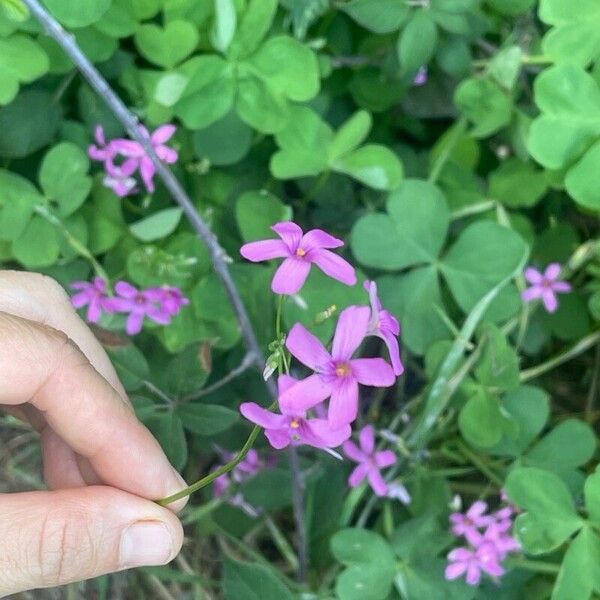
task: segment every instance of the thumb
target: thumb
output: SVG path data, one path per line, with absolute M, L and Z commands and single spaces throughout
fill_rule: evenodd
M 94 486 L 67 490 L 0 495 L 0 596 L 35 588 L 52 587 L 133 567 L 165 564 L 174 558 L 181 547 L 183 536 L 181 524 L 173 513 L 152 502 L 110 487 Z

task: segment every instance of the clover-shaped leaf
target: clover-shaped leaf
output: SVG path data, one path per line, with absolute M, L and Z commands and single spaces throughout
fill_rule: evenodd
M 79 28 L 88 26 L 98 21 L 101 17 L 111 6 L 112 0 L 44 0 L 44 3 L 52 14 L 63 24 L 68 27 Z
M 7 104 L 16 97 L 21 83 L 30 83 L 45 74 L 49 68 L 49 60 L 47 55 L 38 43 L 29 37 L 17 34 L 7 38 L 0 38 L 0 105 Z
M 192 23 L 181 20 L 170 21 L 164 28 L 154 24 L 145 24 L 140 27 L 135 36 L 135 43 L 140 53 L 149 61 L 160 66 L 171 68 L 178 64 L 191 54 L 197 46 L 199 39 L 198 31 Z

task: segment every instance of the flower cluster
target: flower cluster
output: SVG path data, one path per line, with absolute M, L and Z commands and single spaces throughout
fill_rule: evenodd
M 98 125 L 95 131 L 95 138 L 96 144 L 89 147 L 88 153 L 93 160 L 102 161 L 105 170 L 104 185 L 112 189 L 117 196 L 124 197 L 137 192 L 137 182 L 133 175 L 138 171 L 148 192 L 152 193 L 154 189 L 154 177 L 157 169 L 141 144 L 135 141 L 120 138 L 107 141 L 102 126 Z M 164 144 L 174 135 L 176 129 L 175 125 L 168 124 L 160 127 L 152 134 L 144 127 L 140 125 L 140 130 L 149 140 L 159 158 L 167 164 L 174 164 L 178 158 L 178 152 Z
M 370 306 L 351 306 L 342 311 L 339 317 L 330 350 L 299 322 L 294 325 L 285 339 L 285 346 L 291 355 L 313 373 L 300 380 L 281 374 L 278 380 L 278 413 L 269 411 L 255 403 L 243 403 L 239 409 L 247 419 L 264 428 L 267 439 L 274 448 L 280 449 L 290 445 L 307 445 L 322 449 L 334 448 L 343 444 L 346 455 L 359 463 L 348 483 L 354 487 L 367 478 L 377 495 L 387 495 L 389 490 L 379 470 L 395 463 L 396 457 L 392 451 L 375 452 L 375 435 L 372 426 L 365 427 L 360 434 L 361 449 L 349 440 L 352 433 L 351 425 L 357 419 L 359 411 L 359 386 L 391 387 L 403 370 L 397 337 L 400 332 L 400 324 L 392 314 L 383 308 L 378 296 L 376 283 L 368 280 L 364 285 L 368 295 Z M 331 277 L 348 285 L 355 285 L 357 281 L 355 268 L 330 250 L 343 246 L 342 241 L 321 230 L 315 229 L 304 234 L 296 223 L 282 222 L 272 228 L 281 238 L 247 243 L 240 250 L 244 257 L 254 262 L 284 258 L 272 281 L 272 291 L 282 295 L 298 294 L 304 284 L 313 264 Z M 381 358 L 360 358 L 355 356 L 363 341 L 370 336 L 380 337 L 387 345 L 391 364 Z M 393 488 L 394 498 L 407 499 L 408 495 L 402 486 Z
M 571 291 L 572 287 L 568 282 L 560 280 L 561 266 L 557 263 L 552 263 L 542 272 L 533 267 L 528 267 L 524 273 L 525 278 L 531 285 L 522 294 L 522 299 L 528 303 L 541 299 L 546 309 L 550 313 L 554 313 L 558 308 L 557 293 L 567 293 Z
M 506 572 L 501 563 L 511 553 L 520 551 L 521 547 L 519 543 L 511 534 L 515 509 L 511 506 L 507 506 L 493 513 L 488 513 L 488 505 L 482 501 L 477 501 L 464 513 L 454 513 L 450 515 L 451 531 L 456 537 L 464 537 L 469 545 L 453 549 L 448 555 L 449 562 L 445 572 L 446 579 L 453 580 L 465 575 L 466 581 L 469 585 L 477 586 L 481 579 L 482 571 L 493 577 L 500 577 Z
M 92 282 L 78 281 L 71 284 L 72 288 L 78 292 L 72 296 L 71 301 L 74 308 L 79 309 L 87 306 L 87 320 L 94 323 L 99 321 L 103 313 L 127 313 L 126 332 L 130 335 L 136 335 L 142 330 L 144 319 L 147 318 L 161 325 L 168 325 L 171 321 L 189 301 L 182 293 L 180 289 L 175 287 L 157 287 L 139 290 L 129 283 L 120 280 L 115 286 L 116 296 L 109 296 L 107 281 L 100 277 L 96 277 Z
M 224 498 L 232 506 L 240 508 L 249 515 L 253 517 L 258 516 L 259 510 L 247 502 L 242 493 L 234 489 L 236 485 L 245 482 L 252 478 L 268 466 L 260 457 L 256 450 L 251 449 L 243 460 L 231 471 L 216 478 L 214 482 L 214 495 L 218 498 Z M 234 453 L 223 452 L 223 461 L 228 462 L 234 458 Z M 217 470 L 222 465 L 216 465 L 213 470 Z

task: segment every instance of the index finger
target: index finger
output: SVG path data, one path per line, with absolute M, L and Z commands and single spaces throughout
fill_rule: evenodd
M 149 499 L 159 499 L 182 489 L 183 481 L 168 461 L 158 443 L 124 403 L 113 387 L 100 375 L 81 351 L 65 334 L 50 327 L 9 314 L 0 312 L 0 379 L 3 383 L 0 389 L 0 403 L 15 405 L 29 402 L 43 412 L 48 424 L 74 451 L 88 459 L 96 472 L 107 484 Z

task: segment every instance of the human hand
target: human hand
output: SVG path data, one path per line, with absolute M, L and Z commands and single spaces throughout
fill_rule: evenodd
M 30 422 L 40 433 L 46 482 L 50 491 L 0 495 L 0 596 L 28 589 L 55 586 L 136 566 L 164 564 L 174 558 L 181 546 L 183 535 L 180 523 L 173 512 L 150 501 L 172 494 L 184 487 L 183 481 L 170 464 L 155 439 L 136 418 L 109 359 L 91 332 L 72 309 L 67 295 L 52 279 L 36 274 L 0 270 L 0 408 Z M 181 501 L 170 508 L 179 509 L 186 503 Z

